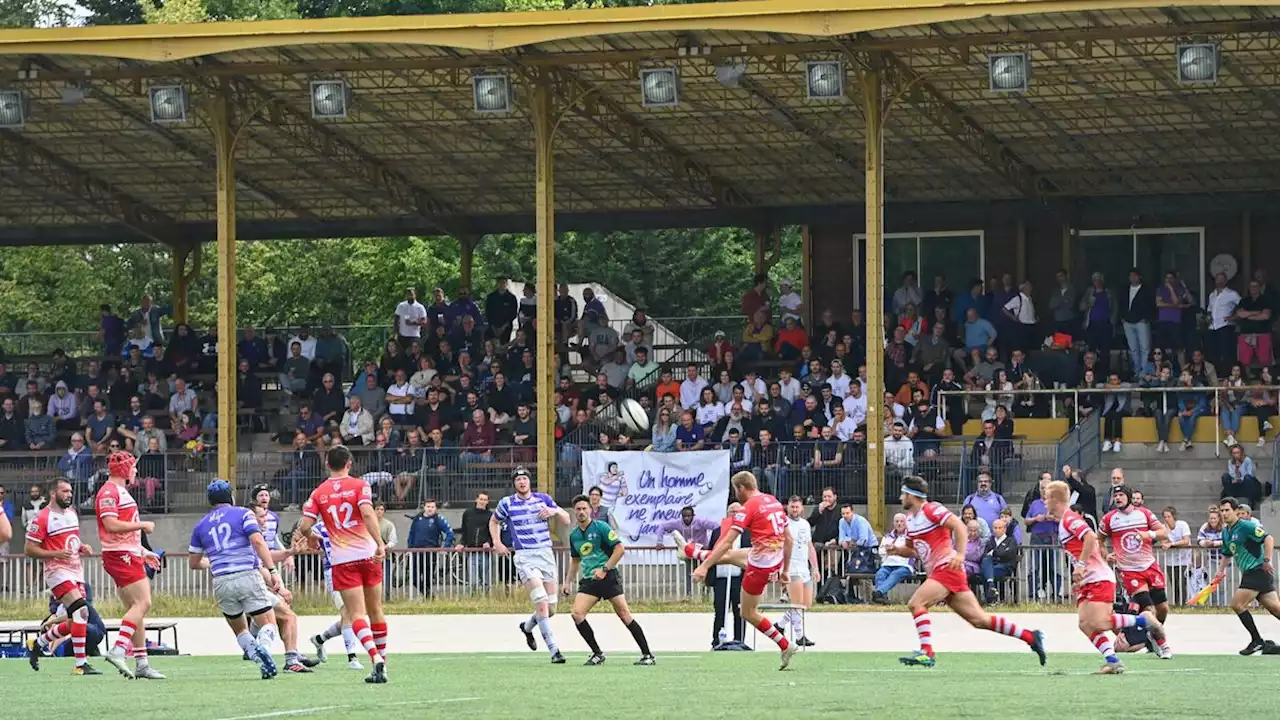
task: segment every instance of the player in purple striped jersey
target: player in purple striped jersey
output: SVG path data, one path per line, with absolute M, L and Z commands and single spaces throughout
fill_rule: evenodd
M 192 533 L 189 549 L 189 566 L 193 569 L 208 568 L 212 572 L 215 597 L 242 650 L 257 662 L 263 679 L 272 679 L 277 673 L 277 668 L 268 648 L 278 633 L 273 609 L 280 601 L 275 592 L 281 589 L 278 572 L 253 511 L 233 505 L 233 492 L 230 484 L 222 480 L 214 480 L 207 488 L 207 497 L 213 509 L 197 523 Z M 257 618 L 261 628 L 258 641 L 249 633 L 246 617 Z M 270 587 L 264 580 L 258 569 L 260 565 L 269 571 Z
M 322 521 L 318 521 L 312 527 L 311 534 L 313 542 L 309 543 L 310 547 L 321 551 L 322 564 L 326 590 L 330 593 L 336 608 L 340 610 L 340 618 L 322 633 L 313 636 L 311 640 L 316 650 L 316 658 L 321 664 L 327 661 L 327 655 L 324 646 L 326 641 L 342 635 L 346 649 L 349 669 L 362 670 L 362 665 L 357 658 L 356 652 L 360 647 L 351 626 L 351 619 L 339 592 L 333 590 L 332 579 L 331 550 L 330 538 L 327 529 Z
M 558 589 L 558 572 L 552 547 L 550 524 L 554 518 L 567 525 L 570 515 L 564 510 L 559 508 L 549 495 L 532 491 L 530 473 L 523 467 L 517 467 L 513 474 L 514 494 L 502 499 L 490 519 L 489 528 L 495 551 L 500 555 L 513 554 L 515 567 L 524 586 L 529 591 L 535 612 L 519 626 L 530 649 L 537 650 L 533 633 L 534 626 L 538 626 L 553 663 L 562 665 L 565 661 L 554 639 L 549 620 L 554 615 Z M 513 546 L 509 549 L 501 542 L 501 522 L 508 523 Z

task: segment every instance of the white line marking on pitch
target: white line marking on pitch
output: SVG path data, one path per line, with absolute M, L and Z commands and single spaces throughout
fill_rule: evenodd
M 334 705 L 286 710 L 223 718 L 217 720 L 265 720 L 270 718 L 289 717 L 309 715 L 337 710 L 363 708 L 370 707 L 366 705 L 358 706 L 352 705 Z M 373 704 L 373 707 L 414 706 L 467 702 L 481 700 L 481 697 L 459 697 L 457 698 L 449 698 L 403 701 Z

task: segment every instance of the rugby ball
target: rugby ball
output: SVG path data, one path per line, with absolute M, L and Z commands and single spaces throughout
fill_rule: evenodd
M 648 432 L 650 424 L 648 415 L 641 404 L 636 400 L 629 398 L 624 398 L 619 402 L 618 413 L 621 422 L 633 436 L 642 435 Z

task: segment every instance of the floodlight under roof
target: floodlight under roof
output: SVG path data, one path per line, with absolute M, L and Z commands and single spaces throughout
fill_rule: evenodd
M 843 97 L 844 91 L 843 85 L 844 75 L 842 62 L 837 61 L 809 61 L 806 65 L 807 89 L 807 98 L 811 100 L 818 99 L 830 99 Z
M 482 74 L 473 76 L 472 81 L 473 85 L 474 107 L 476 112 L 487 113 L 508 112 L 511 108 L 511 88 L 508 76 L 500 74 Z
M 1020 52 L 1012 53 L 997 53 L 989 55 L 989 89 L 993 92 L 1024 92 L 1029 88 L 1030 68 L 1030 60 L 1026 53 Z
M 166 85 L 164 86 L 151 86 L 148 90 L 152 122 L 161 124 L 180 123 L 187 121 L 188 104 L 185 88 L 181 85 Z
M 642 106 L 647 107 L 675 107 L 679 101 L 678 77 L 675 68 L 643 68 L 640 73 L 642 96 Z
M 1215 84 L 1218 78 L 1219 60 L 1219 49 L 1217 45 L 1209 43 L 1178 44 L 1176 52 L 1178 81 L 1183 84 Z
M 345 80 L 339 79 L 331 80 L 316 80 L 311 82 L 311 99 L 312 117 L 317 118 L 345 118 L 348 113 L 348 87 Z

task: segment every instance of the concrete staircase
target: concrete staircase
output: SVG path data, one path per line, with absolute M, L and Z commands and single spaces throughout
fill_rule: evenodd
M 1105 453 L 1100 464 L 1088 473 L 1088 480 L 1099 493 L 1099 506 L 1104 506 L 1111 470 L 1117 466 L 1124 469 L 1127 484 L 1143 492 L 1147 506 L 1157 513 L 1165 507 L 1172 505 L 1194 529 L 1203 521 L 1205 509 L 1218 500 L 1221 488 L 1220 478 L 1226 467 L 1228 452 L 1225 446 L 1197 442 L 1189 451 L 1182 451 L 1180 445 L 1174 445 L 1168 453 L 1156 453 L 1154 444 L 1124 443 L 1121 453 Z M 1271 481 L 1274 464 L 1273 445 L 1269 443 L 1263 448 L 1245 444 L 1246 455 L 1252 457 L 1258 468 L 1259 480 L 1264 483 Z M 1010 504 L 1020 507 L 1023 496 L 1035 481 L 1029 473 L 1013 484 L 1004 495 Z M 1265 519 L 1273 514 L 1272 501 L 1264 499 L 1263 508 L 1255 509 Z

